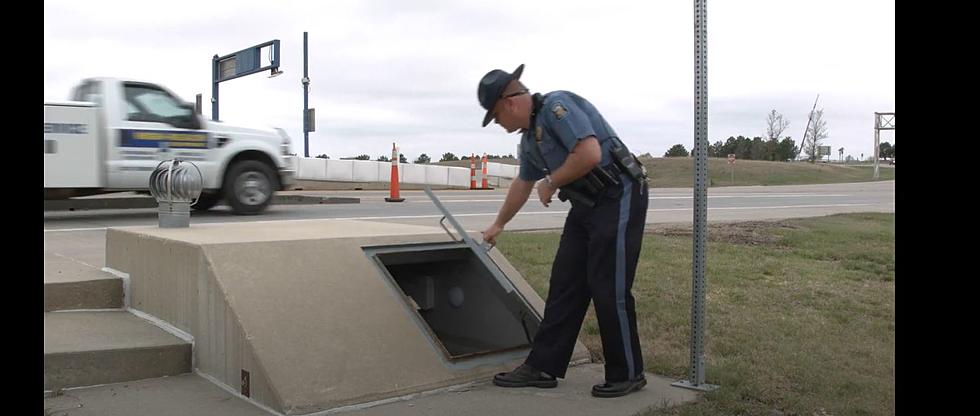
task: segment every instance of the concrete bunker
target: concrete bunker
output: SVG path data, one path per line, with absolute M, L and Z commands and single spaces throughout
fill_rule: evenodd
M 433 343 L 439 346 L 448 359 L 459 360 L 481 355 L 530 347 L 541 320 L 518 291 L 507 291 L 468 246 L 455 243 L 442 244 L 422 244 L 385 247 L 367 247 L 364 251 L 376 260 L 392 283 L 399 289 L 407 306 L 416 314 Z
M 498 249 L 486 253 L 497 269 L 490 271 L 469 246 L 456 240 L 439 227 L 347 220 L 305 220 L 301 221 L 212 224 L 193 224 L 190 228 L 172 229 L 149 227 L 109 228 L 106 235 L 106 266 L 127 275 L 126 305 L 152 316 L 193 337 L 193 370 L 276 413 L 299 416 L 477 381 L 486 382 L 497 372 L 510 370 L 524 360 L 544 310 L 544 302 Z M 577 342 L 571 361 L 586 362 L 590 354 L 582 344 Z

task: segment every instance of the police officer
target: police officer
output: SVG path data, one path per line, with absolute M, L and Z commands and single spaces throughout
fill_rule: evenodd
M 547 208 L 556 192 L 559 199 L 572 201 L 553 264 L 544 315 L 526 361 L 513 371 L 495 375 L 493 383 L 503 387 L 557 387 L 557 378 L 564 378 L 589 302 L 593 302 L 599 325 L 605 362 L 605 383 L 593 386 L 592 395 L 599 397 L 614 397 L 626 395 L 645 386 L 643 359 L 637 331 L 634 300 L 631 290 L 640 250 L 648 202 L 648 188 L 644 170 L 595 107 L 587 100 L 569 91 L 556 91 L 542 95 L 532 94 L 519 80 L 524 67 L 522 63 L 512 74 L 499 69 L 491 70 L 481 79 L 478 89 L 478 100 L 486 112 L 483 127 L 493 120 L 509 133 L 521 131 L 519 177 L 514 180 L 493 224 L 483 231 L 483 240 L 493 245 L 504 227 L 523 206 L 536 185 L 538 199 Z

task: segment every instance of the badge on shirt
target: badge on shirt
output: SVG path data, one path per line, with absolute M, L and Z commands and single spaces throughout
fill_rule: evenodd
M 540 143 L 542 140 L 542 128 L 539 126 L 537 126 L 535 130 L 535 139 L 537 143 Z
M 563 118 L 567 111 L 561 104 L 562 103 L 556 103 L 552 110 L 555 115 L 559 120 Z

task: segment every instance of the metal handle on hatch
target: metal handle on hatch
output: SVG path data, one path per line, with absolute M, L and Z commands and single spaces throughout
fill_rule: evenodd
M 453 241 L 458 242 L 463 242 L 463 240 L 461 239 L 457 239 L 452 233 L 446 226 L 444 222 L 447 218 L 446 216 L 443 216 L 439 223 Z

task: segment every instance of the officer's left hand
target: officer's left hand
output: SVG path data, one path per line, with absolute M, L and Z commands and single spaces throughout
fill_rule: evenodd
M 537 183 L 537 188 L 539 199 L 545 207 L 549 207 L 549 205 L 552 201 L 552 197 L 557 190 L 548 180 L 542 180 Z

